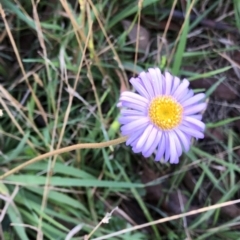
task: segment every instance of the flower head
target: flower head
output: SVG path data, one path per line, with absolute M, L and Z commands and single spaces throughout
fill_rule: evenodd
M 204 137 L 203 132 L 205 128 L 205 124 L 201 121 L 202 115 L 200 112 L 206 108 L 206 103 L 202 102 L 206 95 L 202 93 L 194 95 L 193 90 L 189 89 L 189 81 L 185 79 L 183 81 L 167 72 L 163 75 L 158 68 L 151 68 L 146 72 L 140 73 L 138 77 L 129 79 L 131 83 L 138 93 L 127 91 L 122 93 L 117 107 L 123 107 L 119 121 L 122 124 L 121 129 L 121 134 L 128 137 L 126 144 L 132 146 L 133 151 L 136 153 L 142 152 L 145 157 L 148 157 L 156 151 L 155 160 L 158 161 L 164 157 L 165 161 L 170 161 L 170 163 L 178 163 L 183 150 L 188 151 L 190 147 L 191 138 L 194 137 L 198 139 Z

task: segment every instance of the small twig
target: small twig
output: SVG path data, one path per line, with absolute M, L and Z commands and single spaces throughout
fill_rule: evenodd
M 108 147 L 110 146 L 117 145 L 126 141 L 127 137 L 120 137 L 120 138 L 104 142 L 96 143 L 83 143 L 77 144 L 59 149 L 43 154 L 32 159 L 16 167 L 11 170 L 0 176 L 0 180 L 1 180 L 30 165 L 41 160 L 52 156 L 61 154 L 62 153 L 69 152 L 74 150 L 83 149 L 91 149 Z
M 77 233 L 82 229 L 83 225 L 84 224 L 79 224 L 73 228 L 67 235 L 65 239 L 66 240 L 71 240 L 76 233 Z
M 183 224 L 184 228 L 187 238 L 187 240 L 192 240 L 192 239 L 188 230 L 187 221 L 186 217 L 183 217 Z M 181 191 L 179 190 L 177 191 L 180 205 L 181 211 L 184 212 L 184 208 L 183 201 L 181 193 Z
M 6 213 L 9 206 L 9 205 L 13 203 L 13 200 L 17 194 L 19 190 L 19 188 L 17 184 L 11 196 L 9 196 L 11 197 L 5 200 L 7 201 L 4 207 L 1 212 L 0 218 L 0 222 L 2 222 L 4 218 Z
M 166 26 L 164 30 L 164 32 L 161 38 L 162 38 L 162 40 L 159 45 L 158 50 L 159 54 L 160 53 L 165 39 L 167 34 L 167 32 L 169 28 L 174 12 L 175 7 L 177 3 L 177 0 L 175 0 L 172 5 L 172 7 L 170 11 Z
M 41 238 L 43 237 L 43 233 L 41 231 L 40 232 L 38 228 L 28 224 L 22 224 L 16 223 L 12 223 L 9 225 L 14 226 L 26 227 L 36 231 L 37 232 L 38 232 Z
M 193 0 L 190 5 L 188 11 L 187 10 L 186 15 L 183 23 L 179 31 L 177 38 L 175 42 L 171 53 L 168 59 L 168 63 L 167 66 L 168 68 L 171 62 L 176 49 L 178 43 L 180 39 L 182 33 L 189 17 L 192 9 L 194 5 L 196 0 Z
M 93 233 L 100 227 L 102 223 L 108 223 L 114 211 L 118 209 L 118 207 L 115 207 L 111 212 L 106 214 L 104 217 L 97 225 L 92 231 L 89 235 L 85 236 L 84 240 L 89 240 Z
M 138 5 L 138 22 L 137 29 L 136 44 L 135 52 L 134 65 L 134 73 L 135 73 L 137 62 L 138 56 L 139 40 L 140 28 L 141 12 L 142 8 L 143 0 L 139 0 Z
M 225 30 L 229 32 L 238 33 L 239 35 L 239 31 L 235 28 L 223 22 L 216 22 L 216 21 L 205 18 L 200 21 L 199 24 L 203 26 L 217 30 Z M 178 19 L 183 20 L 186 18 L 186 14 L 178 10 L 174 10 L 173 13 L 173 19 Z M 191 22 L 195 21 L 198 17 L 198 16 L 191 14 L 189 16 L 190 22 Z M 169 14 L 171 11 L 172 10 L 166 9 L 161 9 L 160 12 Z
M 121 69 L 123 77 L 125 81 L 125 83 L 128 89 L 129 89 L 128 77 L 127 76 L 122 63 L 116 50 L 108 35 L 106 30 L 102 22 L 100 16 L 99 18 L 99 13 L 95 5 L 92 1 L 93 0 L 87 0 L 89 3 L 91 7 L 101 29 L 112 51 L 114 56 L 114 60 L 118 63 L 118 67 Z
M 172 216 L 163 218 L 150 222 L 136 226 L 121 230 L 107 235 L 92 239 L 93 240 L 97 240 L 110 239 L 115 236 L 117 236 L 140 229 L 150 226 L 162 223 L 167 222 L 181 218 L 197 214 L 213 210 L 228 206 L 235 204 L 240 203 L 240 199 L 236 199 L 238 200 L 229 201 L 222 203 L 217 204 L 206 207 L 201 208 L 197 210 L 193 210 L 188 212 L 179 214 Z

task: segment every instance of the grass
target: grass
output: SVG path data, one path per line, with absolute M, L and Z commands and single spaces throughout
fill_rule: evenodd
M 92 149 L 74 148 L 55 155 L 42 155 L 48 152 L 77 144 L 106 142 L 120 137 L 118 118 L 119 110 L 116 106 L 120 92 L 130 88 L 128 81 L 130 77 L 152 66 L 160 67 L 193 82 L 200 79 L 214 79 L 212 86 L 206 89 L 209 105 L 218 100 L 223 107 L 238 111 L 227 100 L 217 98 L 218 85 L 229 84 L 238 89 L 237 75 L 238 67 L 233 57 L 239 52 L 239 34 L 217 29 L 214 25 L 204 26 L 202 20 L 206 18 L 213 20 L 219 19 L 239 30 L 240 5 L 238 1 L 227 1 L 226 5 L 220 0 L 214 2 L 204 1 L 161 1 L 154 0 L 132 1 L 83 0 L 75 1 L 22 1 L 2 0 L 0 30 L 0 103 L 3 110 L 0 128 L 0 173 L 10 175 L 0 181 L 0 196 L 2 208 L 1 214 L 0 238 L 4 240 L 13 239 L 84 239 L 166 239 L 170 240 L 193 239 L 239 239 L 239 131 L 235 123 L 239 121 L 239 117 L 230 113 L 219 119 L 222 113 L 206 111 L 203 118 L 207 126 L 206 133 L 211 136 L 201 141 L 195 141 L 190 151 L 182 156 L 180 165 L 174 166 L 143 159 L 140 155 L 133 154 L 130 148 L 123 144 Z M 145 50 L 139 49 L 139 44 L 135 44 L 128 38 L 132 28 L 136 28 L 136 40 L 141 39 L 140 24 L 151 34 Z M 11 170 L 38 156 L 43 159 L 26 166 L 13 173 Z M 185 11 L 185 19 L 178 20 L 173 13 L 174 9 L 178 11 Z M 128 19 L 132 23 L 128 31 L 123 30 L 122 21 Z M 210 131 L 215 128 L 225 136 L 220 139 Z M 169 22 L 162 27 L 164 16 Z M 238 105 L 237 97 L 232 103 Z M 197 15 L 194 20 L 190 18 L 193 14 Z M 174 23 L 179 27 L 174 29 Z

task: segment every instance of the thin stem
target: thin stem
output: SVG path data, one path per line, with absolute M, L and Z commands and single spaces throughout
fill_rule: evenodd
M 236 199 L 238 200 L 234 200 L 216 204 L 206 207 L 201 208 L 196 210 L 194 210 L 187 212 L 175 215 L 169 217 L 165 217 L 151 222 L 149 222 L 132 227 L 127 228 L 119 231 L 99 237 L 92 239 L 93 240 L 99 240 L 108 239 L 112 239 L 112 237 L 119 236 L 125 234 L 125 233 L 134 231 L 140 229 L 150 226 L 166 222 L 193 215 L 217 209 L 235 204 L 236 204 L 240 203 L 240 199 Z
M 73 145 L 59 149 L 43 154 L 32 159 L 16 167 L 11 170 L 0 176 L 0 180 L 1 180 L 28 166 L 41 160 L 49 157 L 55 155 L 59 155 L 59 154 L 75 150 L 80 149 L 92 149 L 108 147 L 113 145 L 117 145 L 126 141 L 127 137 L 120 137 L 120 138 L 104 142 L 96 143 L 82 143 Z

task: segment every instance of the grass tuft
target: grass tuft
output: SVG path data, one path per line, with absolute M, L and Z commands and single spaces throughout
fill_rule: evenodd
M 188 239 L 238 239 L 240 214 L 239 167 L 240 144 L 239 139 L 239 54 L 240 4 L 238 0 L 232 1 L 177 1 L 140 0 L 136 1 L 81 0 L 77 1 L 56 0 L 24 1 L 2 0 L 0 11 L 0 106 L 0 196 L 2 208 L 0 215 L 0 239 L 45 239 L 49 240 L 72 239 L 118 239 L 122 240 L 135 239 L 177 240 Z M 120 93 L 130 88 L 129 79 L 142 71 L 155 66 L 167 70 L 182 78 L 188 78 L 195 92 L 205 90 L 209 107 L 204 114 L 206 128 L 204 140 L 194 142 L 190 151 L 182 156 L 179 165 L 160 164 L 132 153 L 130 148 L 121 143 L 126 139 L 120 137 L 119 110 L 116 106 Z M 124 21 L 128 21 L 129 29 L 124 29 Z

